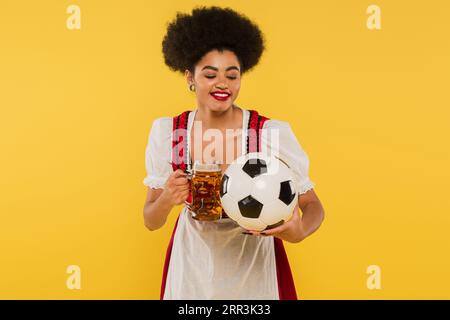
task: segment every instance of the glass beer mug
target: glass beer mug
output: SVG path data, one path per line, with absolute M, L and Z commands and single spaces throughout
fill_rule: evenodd
M 211 221 L 220 219 L 222 216 L 222 208 L 220 198 L 220 184 L 222 176 L 221 169 L 219 164 L 202 164 L 198 162 L 195 162 L 192 172 L 188 173 L 186 177 L 190 180 L 191 196 L 192 202 L 185 202 L 193 218 L 197 220 L 206 221 Z

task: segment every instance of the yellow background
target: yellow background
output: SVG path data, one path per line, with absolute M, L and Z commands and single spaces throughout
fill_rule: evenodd
M 448 1 L 256 1 L 227 1 L 226 5 L 245 14 L 259 24 L 267 38 L 267 50 L 255 70 L 243 77 L 237 105 L 249 109 L 254 108 L 271 118 L 289 121 L 311 162 L 310 174 L 326 212 L 326 220 L 318 232 L 300 244 L 286 244 L 299 296 L 304 299 L 337 299 L 450 298 L 449 180 L 450 58 Z M 142 212 L 146 189 L 142 182 L 145 176 L 144 153 L 151 124 L 157 116 L 170 116 L 197 107 L 183 77 L 170 71 L 163 63 L 161 44 L 167 22 L 174 18 L 176 11 L 190 12 L 194 5 L 223 5 L 224 1 L 22 1 L 2 0 L 0 6 L 0 193 L 0 299 L 158 299 L 165 251 L 179 207 L 174 208 L 167 225 L 153 233 L 144 228 Z M 366 8 L 372 3 L 380 6 L 382 30 L 368 30 Z M 66 9 L 71 3 L 81 7 L 81 30 L 68 30 Z M 381 267 L 381 290 L 368 290 L 366 269 L 370 264 Z M 68 290 L 66 267 L 77 264 L 81 269 L 81 290 Z

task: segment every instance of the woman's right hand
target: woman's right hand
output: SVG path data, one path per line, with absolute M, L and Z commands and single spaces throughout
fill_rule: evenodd
M 177 205 L 184 204 L 186 199 L 188 198 L 190 186 L 189 180 L 186 177 L 186 173 L 181 170 L 182 169 L 178 169 L 171 174 L 166 182 L 161 196 L 173 206 Z

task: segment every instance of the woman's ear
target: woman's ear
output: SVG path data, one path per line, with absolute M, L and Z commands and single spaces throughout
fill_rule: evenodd
M 193 77 L 192 73 L 188 70 L 186 68 L 185 72 L 185 76 L 187 81 L 188 86 L 189 85 L 194 83 L 193 78 Z

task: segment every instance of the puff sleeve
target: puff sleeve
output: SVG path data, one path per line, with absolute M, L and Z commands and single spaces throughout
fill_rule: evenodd
M 155 119 L 150 130 L 148 141 L 145 151 L 145 164 L 147 175 L 143 180 L 143 184 L 151 188 L 164 188 L 165 183 L 173 171 L 173 170 L 170 164 L 171 158 L 171 143 L 172 119 L 168 117 L 164 117 Z
M 262 132 L 262 151 L 272 155 L 278 156 L 288 164 L 293 171 L 298 194 L 302 194 L 315 187 L 315 183 L 309 178 L 309 158 L 298 141 L 289 124 L 285 121 L 273 120 L 269 120 L 265 122 Z

